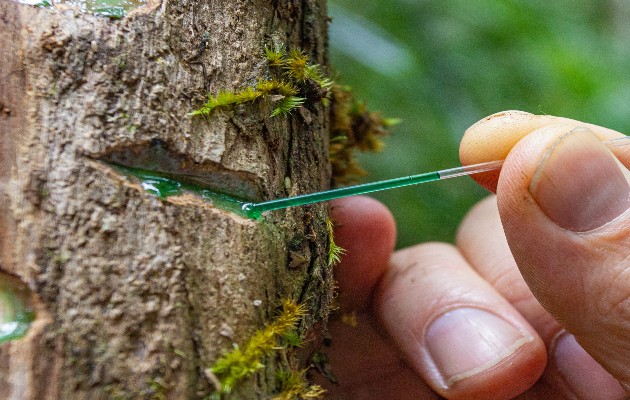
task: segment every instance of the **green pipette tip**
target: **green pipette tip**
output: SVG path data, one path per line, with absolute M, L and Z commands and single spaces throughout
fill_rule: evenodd
M 263 212 L 291 207 L 299 206 L 336 199 L 351 196 L 407 186 L 477 173 L 499 169 L 504 161 L 494 161 L 485 163 L 472 165 L 414 175 L 346 187 L 291 197 L 267 201 L 259 203 L 247 203 L 243 204 L 242 209 L 249 218 L 259 219 Z
M 483 163 L 430 172 L 426 173 L 346 187 L 308 194 L 256 203 L 246 203 L 242 205 L 242 209 L 249 218 L 259 219 L 263 212 L 310 204 L 351 196 L 424 183 L 451 178 L 470 175 L 500 169 L 504 160 L 498 160 Z M 607 147 L 616 147 L 630 144 L 629 136 L 614 139 L 603 142 Z

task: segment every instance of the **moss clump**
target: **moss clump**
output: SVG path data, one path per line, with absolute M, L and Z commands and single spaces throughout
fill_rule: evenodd
M 287 52 L 285 46 L 281 44 L 275 44 L 271 46 L 266 46 L 264 50 L 264 57 L 267 61 L 271 73 L 277 75 L 278 79 L 261 79 L 254 87 L 250 87 L 237 91 L 220 91 L 215 95 L 210 94 L 206 103 L 198 109 L 191 112 L 190 116 L 209 115 L 215 108 L 226 107 L 249 102 L 264 98 L 270 99 L 276 103 L 271 116 L 285 115 L 304 104 L 307 99 L 320 99 L 326 102 L 330 94 L 333 81 L 326 76 L 319 65 L 310 63 L 308 57 L 303 51 L 296 49 Z
M 328 265 L 333 266 L 339 263 L 341 259 L 341 256 L 345 253 L 345 249 L 344 249 L 336 244 L 334 238 L 334 223 L 330 218 L 326 218 L 326 225 L 328 236 Z
M 286 56 L 280 59 L 280 65 L 284 70 L 286 75 L 292 80 L 303 84 L 310 83 L 317 88 L 318 94 L 321 98 L 327 99 L 330 94 L 334 82 L 323 73 L 321 67 L 316 64 L 310 64 L 307 56 L 303 51 L 294 49 Z
M 281 314 L 262 329 L 258 331 L 241 347 L 240 346 L 225 354 L 206 372 L 215 377 L 219 386 L 214 394 L 214 398 L 230 393 L 238 381 L 263 368 L 262 359 L 278 347 L 278 340 L 295 328 L 301 318 L 307 314 L 304 305 L 298 305 L 294 300 L 283 300 Z
M 272 400 L 299 400 L 322 399 L 325 391 L 320 385 L 310 385 L 306 377 L 306 370 L 297 371 L 289 370 L 280 370 L 277 375 L 280 386 L 280 393 L 272 398 Z
M 304 98 L 297 96 L 298 90 L 292 83 L 284 81 L 272 80 L 260 80 L 254 88 L 250 87 L 237 92 L 223 91 L 219 92 L 216 96 L 210 95 L 207 102 L 200 108 L 190 113 L 191 116 L 204 115 L 209 115 L 216 107 L 224 107 L 248 102 L 252 102 L 262 97 L 275 96 L 279 96 L 280 100 L 277 103 L 271 116 L 275 116 L 289 113 L 295 108 L 299 107 L 304 102 Z
M 329 156 L 332 168 L 332 185 L 337 186 L 352 183 L 359 177 L 367 174 L 359 164 L 354 154 L 355 149 L 362 151 L 376 152 L 381 151 L 384 146 L 383 137 L 389 134 L 389 128 L 399 123 L 398 119 L 384 118 L 377 112 L 368 111 L 364 103 L 356 101 L 350 88 L 339 85 L 333 85 L 331 93 L 331 126 Z

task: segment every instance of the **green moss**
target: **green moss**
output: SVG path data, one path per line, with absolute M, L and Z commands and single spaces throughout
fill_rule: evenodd
M 239 104 L 251 102 L 265 98 L 276 103 L 271 117 L 286 115 L 295 109 L 303 105 L 307 99 L 313 100 L 318 99 L 327 103 L 333 83 L 331 79 L 326 76 L 319 65 L 310 63 L 308 57 L 303 51 L 296 49 L 287 52 L 285 46 L 281 44 L 275 44 L 264 48 L 263 54 L 269 65 L 270 71 L 281 77 L 277 79 L 262 79 L 254 86 L 235 91 L 223 90 L 214 95 L 209 93 L 207 103 L 188 114 L 191 116 L 208 115 L 216 108 L 227 107 Z
M 310 81 L 314 82 L 318 86 L 326 92 L 326 96 L 328 95 L 333 85 L 333 81 L 322 72 L 321 66 L 309 63 L 308 57 L 306 55 L 302 50 L 294 49 L 281 62 L 282 67 L 290 78 L 298 82 L 303 83 Z
M 121 55 L 114 58 L 114 63 L 119 71 L 125 70 L 127 66 L 126 57 Z
M 303 345 L 303 341 L 298 331 L 296 330 L 290 330 L 285 333 L 282 336 L 283 343 L 284 347 L 289 348 L 293 348 L 300 347 Z
M 284 98 L 278 102 L 276 108 L 272 111 L 271 118 L 276 116 L 290 113 L 294 109 L 302 105 L 305 99 L 300 97 L 293 96 L 289 96 Z
M 306 377 L 306 370 L 299 371 L 289 370 L 279 370 L 277 376 L 280 386 L 280 390 L 278 394 L 271 399 L 274 400 L 299 400 L 322 399 L 325 391 L 320 385 L 310 385 Z
M 278 95 L 280 99 L 277 103 L 271 115 L 272 117 L 290 113 L 293 109 L 302 105 L 305 98 L 297 97 L 298 89 L 289 82 L 278 80 L 260 80 L 255 88 L 249 87 L 237 92 L 221 91 L 215 96 L 209 95 L 208 101 L 200 108 L 190 113 L 191 116 L 204 115 L 208 115 L 216 108 L 221 107 L 225 107 L 254 101 L 260 98 Z
M 328 265 L 333 266 L 339 263 L 341 259 L 341 256 L 345 253 L 345 249 L 337 245 L 334 240 L 334 223 L 330 218 L 326 218 L 326 227 L 328 235 Z
M 160 378 L 151 378 L 148 383 L 150 388 L 150 400 L 167 400 L 166 391 L 166 386 L 162 383 Z
M 292 300 L 284 300 L 280 315 L 256 333 L 244 344 L 225 354 L 206 372 L 217 378 L 219 386 L 216 393 L 210 398 L 216 398 L 223 394 L 230 393 L 238 382 L 264 367 L 263 357 L 268 356 L 274 350 L 278 348 L 278 340 L 288 332 L 294 329 L 300 320 L 306 313 L 306 309 Z
M 112 384 L 111 384 L 104 387 L 103 390 L 108 396 L 109 399 L 114 400 L 130 400 L 130 396 L 124 393 L 124 391 Z

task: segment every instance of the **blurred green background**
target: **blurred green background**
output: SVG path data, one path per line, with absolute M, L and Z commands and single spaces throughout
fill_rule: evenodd
M 370 109 L 381 111 L 384 116 L 402 118 L 402 122 L 386 140 L 387 147 L 379 155 L 368 154 L 359 158 L 370 174 L 362 181 L 371 181 L 457 166 L 459 140 L 468 126 L 489 114 L 510 109 L 570 117 L 630 133 L 630 1 L 544 0 L 513 1 L 503 0 L 375 0 L 366 2 L 353 0 L 330 0 L 329 5 L 331 62 L 340 82 L 352 86 L 357 97 L 365 100 Z M 389 206 L 398 222 L 398 247 L 431 240 L 452 241 L 459 222 L 471 205 L 487 194 L 469 178 L 461 178 L 384 192 L 374 195 Z

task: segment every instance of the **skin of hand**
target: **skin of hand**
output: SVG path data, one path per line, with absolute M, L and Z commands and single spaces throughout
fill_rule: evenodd
M 427 243 L 394 252 L 395 226 L 391 214 L 382 204 L 365 196 L 334 201 L 332 209 L 337 243 L 347 251 L 335 271 L 339 289 L 340 316 L 332 319 L 329 328 L 333 343 L 325 351 L 339 383 L 335 385 L 319 380 L 328 390 L 329 399 L 590 399 L 625 399 L 630 392 L 630 172 L 630 146 L 607 149 L 601 141 L 622 136 L 618 132 L 568 119 L 510 111 L 484 118 L 467 130 L 459 150 L 463 165 L 505 158 L 501 173 L 483 173 L 474 177 L 483 186 L 496 193 L 473 208 L 461 224 L 454 244 Z

